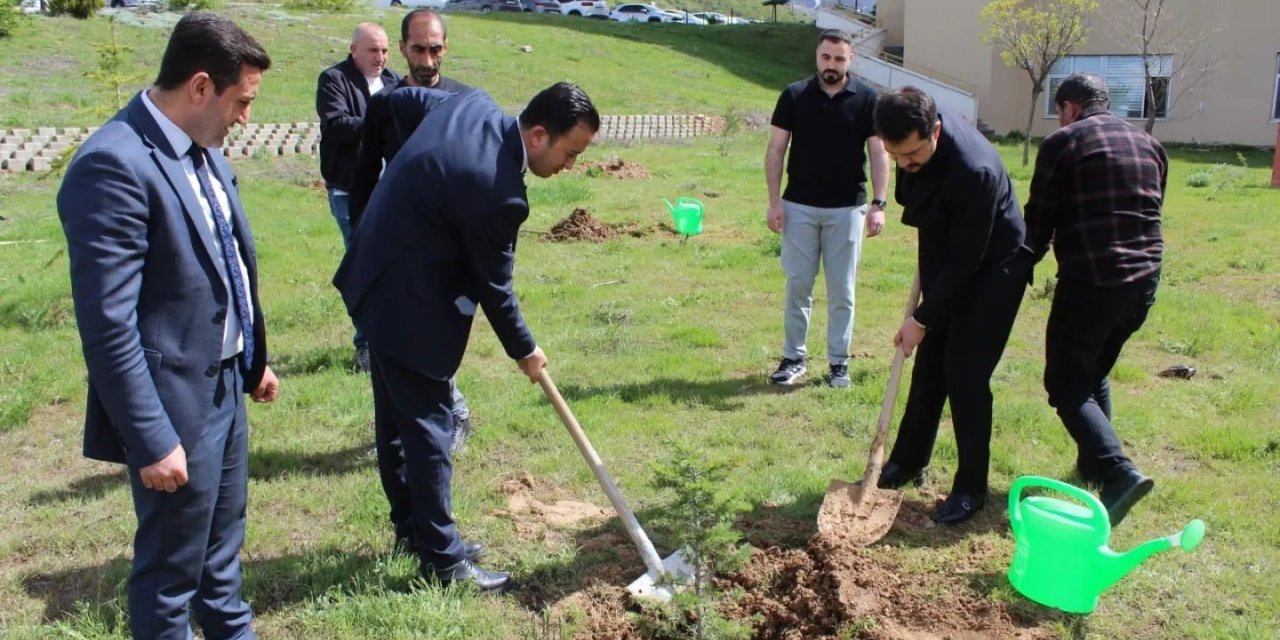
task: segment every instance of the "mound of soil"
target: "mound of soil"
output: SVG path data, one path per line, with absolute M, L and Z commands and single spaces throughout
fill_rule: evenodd
M 756 514 L 754 526 L 740 527 L 753 547 L 749 561 L 737 574 L 716 578 L 718 588 L 742 594 L 720 604 L 726 618 L 751 623 L 753 640 L 834 640 L 850 638 L 869 640 L 1045 640 L 1058 637 L 1050 624 L 1062 616 L 1015 599 L 1011 602 L 990 597 L 991 589 L 1003 581 L 1002 571 L 992 569 L 1006 564 L 1008 548 L 989 538 L 974 538 L 970 529 L 933 527 L 927 516 L 936 500 L 904 501 L 890 539 L 906 545 L 919 536 L 957 550 L 944 571 L 923 572 L 901 567 L 893 549 L 882 546 L 860 547 L 843 538 L 816 533 L 804 538 L 813 525 L 775 516 L 766 510 Z M 579 590 L 557 601 L 555 593 L 542 593 L 530 584 L 516 597 L 539 610 L 554 600 L 547 615 L 567 620 L 570 608 L 581 611 L 577 640 L 643 640 L 633 618 L 643 610 L 624 587 L 644 570 L 628 538 L 604 522 L 596 529 L 580 532 L 577 538 L 581 558 L 615 554 L 609 562 L 582 567 L 578 574 Z M 570 501 L 543 502 L 555 488 L 541 486 L 528 474 L 506 478 L 500 486 L 514 520 L 552 528 Z M 998 513 L 981 514 L 982 529 L 1006 526 Z M 612 512 L 586 504 L 591 519 L 612 517 Z
M 620 179 L 650 179 L 650 174 L 645 166 L 635 163 L 628 163 L 618 157 L 600 161 L 587 161 L 578 165 L 578 170 L 591 177 L 608 176 Z
M 579 208 L 574 210 L 570 216 L 556 223 L 549 231 L 546 237 L 550 240 L 558 242 L 581 240 L 593 242 L 602 242 L 613 238 L 618 235 L 617 229 L 592 217 L 588 210 L 583 208 Z
M 1046 640 L 1057 637 L 1051 628 L 1037 620 L 1021 620 L 1003 603 L 985 599 L 968 586 L 963 575 L 913 575 L 900 571 L 873 550 L 847 546 L 821 535 L 814 535 L 804 549 L 773 547 L 752 550 L 751 560 L 740 573 L 717 581 L 721 589 L 739 588 L 744 592 L 741 598 L 724 602 L 720 612 L 728 618 L 743 621 L 752 620 L 752 640 L 837 640 L 851 637 L 866 640 Z M 626 612 L 639 613 L 640 608 L 623 586 L 594 582 L 591 586 L 557 604 L 557 609 L 569 604 L 583 611 L 585 621 L 576 636 L 577 640 L 641 639 Z

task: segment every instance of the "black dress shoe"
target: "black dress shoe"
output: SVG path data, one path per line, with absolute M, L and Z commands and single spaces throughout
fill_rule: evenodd
M 924 483 L 925 471 L 924 467 L 911 472 L 892 462 L 884 463 L 877 485 L 880 489 L 898 489 L 907 485 L 920 486 Z
M 511 579 L 509 574 L 505 572 L 487 570 L 479 567 L 469 559 L 464 560 L 447 568 L 430 568 L 430 573 L 444 585 L 456 583 L 472 583 L 481 593 L 500 593 L 510 585 Z
M 394 553 L 409 555 L 417 555 L 417 547 L 408 536 L 396 538 L 393 548 Z M 463 546 L 464 554 L 467 559 L 475 562 L 479 560 L 484 554 L 485 549 L 482 543 L 474 542 L 470 542 L 463 540 Z
M 1107 482 L 1103 487 L 1100 493 L 1101 502 L 1107 508 L 1110 522 L 1112 527 L 1119 525 L 1125 518 L 1132 507 L 1152 490 L 1154 486 L 1154 480 L 1142 474 L 1136 470 L 1130 469 Z
M 953 493 L 929 516 L 937 524 L 950 525 L 957 525 L 972 519 L 985 505 L 985 496 L 978 496 L 967 494 Z

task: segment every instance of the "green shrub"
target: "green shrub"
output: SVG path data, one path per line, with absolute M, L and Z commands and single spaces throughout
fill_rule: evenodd
M 1185 181 L 1186 186 L 1194 188 L 1201 188 L 1208 187 L 1212 181 L 1213 175 L 1211 171 L 1198 171 L 1198 172 L 1188 175 Z
M 318 11 L 334 13 L 350 13 L 354 11 L 355 7 L 355 0 L 285 0 L 284 5 L 286 9 L 306 11 Z
M 80 19 L 86 19 L 92 17 L 96 12 L 104 7 L 104 0 L 49 0 L 48 6 L 48 10 L 51 15 L 68 15 Z
M 11 36 L 18 26 L 19 22 L 24 16 L 17 8 L 17 0 L 12 1 L 0 0 L 0 38 Z

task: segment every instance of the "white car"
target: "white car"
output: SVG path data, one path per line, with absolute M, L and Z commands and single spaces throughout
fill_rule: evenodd
M 582 17 L 609 18 L 609 6 L 605 0 L 559 0 L 560 4 L 560 12 L 564 15 Z
M 609 16 L 611 20 L 622 22 L 638 22 L 649 23 L 674 22 L 678 19 L 673 15 L 653 5 L 647 4 L 630 3 L 617 6 Z
M 707 24 L 714 25 L 733 24 L 731 25 L 745 24 L 749 24 L 750 21 L 740 17 L 735 16 L 731 17 L 721 13 L 715 12 L 695 12 L 692 15 L 705 20 Z
M 665 12 L 673 18 L 670 22 L 698 25 L 705 25 L 709 24 L 706 20 L 682 10 L 665 10 Z
M 444 9 L 449 0 L 374 0 L 375 5 L 379 7 L 400 7 Z

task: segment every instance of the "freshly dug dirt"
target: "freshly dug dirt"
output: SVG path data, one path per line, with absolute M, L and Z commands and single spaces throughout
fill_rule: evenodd
M 640 164 L 627 162 L 619 158 L 612 158 L 604 160 L 583 162 L 576 167 L 578 171 L 592 177 L 605 176 L 621 179 L 649 179 L 650 175 L 646 167 Z
M 546 237 L 550 240 L 560 242 L 579 240 L 584 240 L 592 242 L 602 242 L 613 238 L 618 235 L 617 229 L 594 218 L 587 209 L 579 208 L 573 211 L 571 215 L 552 226 Z
M 742 596 L 722 602 L 721 613 L 728 618 L 750 623 L 754 640 L 1047 640 L 1058 637 L 1051 625 L 1063 616 L 1017 599 L 1010 601 L 989 597 L 993 589 L 1005 583 L 1002 570 L 1009 548 L 990 537 L 975 537 L 975 532 L 1007 527 L 998 509 L 987 508 L 971 527 L 935 527 L 927 517 L 940 495 L 903 501 L 887 544 L 951 546 L 947 567 L 929 572 L 900 566 L 896 550 L 880 545 L 861 547 L 844 538 L 813 533 L 813 523 L 784 518 L 764 507 L 736 525 L 753 546 L 750 559 L 739 573 L 715 579 L 723 591 L 737 590 Z M 643 565 L 625 535 L 603 522 L 598 528 L 578 534 L 579 557 L 616 553 L 609 562 L 587 567 L 578 576 L 579 590 L 553 603 L 547 615 L 567 620 L 570 607 L 581 612 L 576 640 L 643 640 L 632 619 L 643 611 L 624 587 L 643 572 Z M 506 478 L 499 486 L 516 521 L 549 527 L 560 511 L 544 507 L 568 502 L 549 500 L 557 492 L 525 474 Z M 535 583 L 522 588 L 517 598 L 538 611 L 560 596 L 539 591 Z M 591 519 L 610 512 L 588 505 Z

